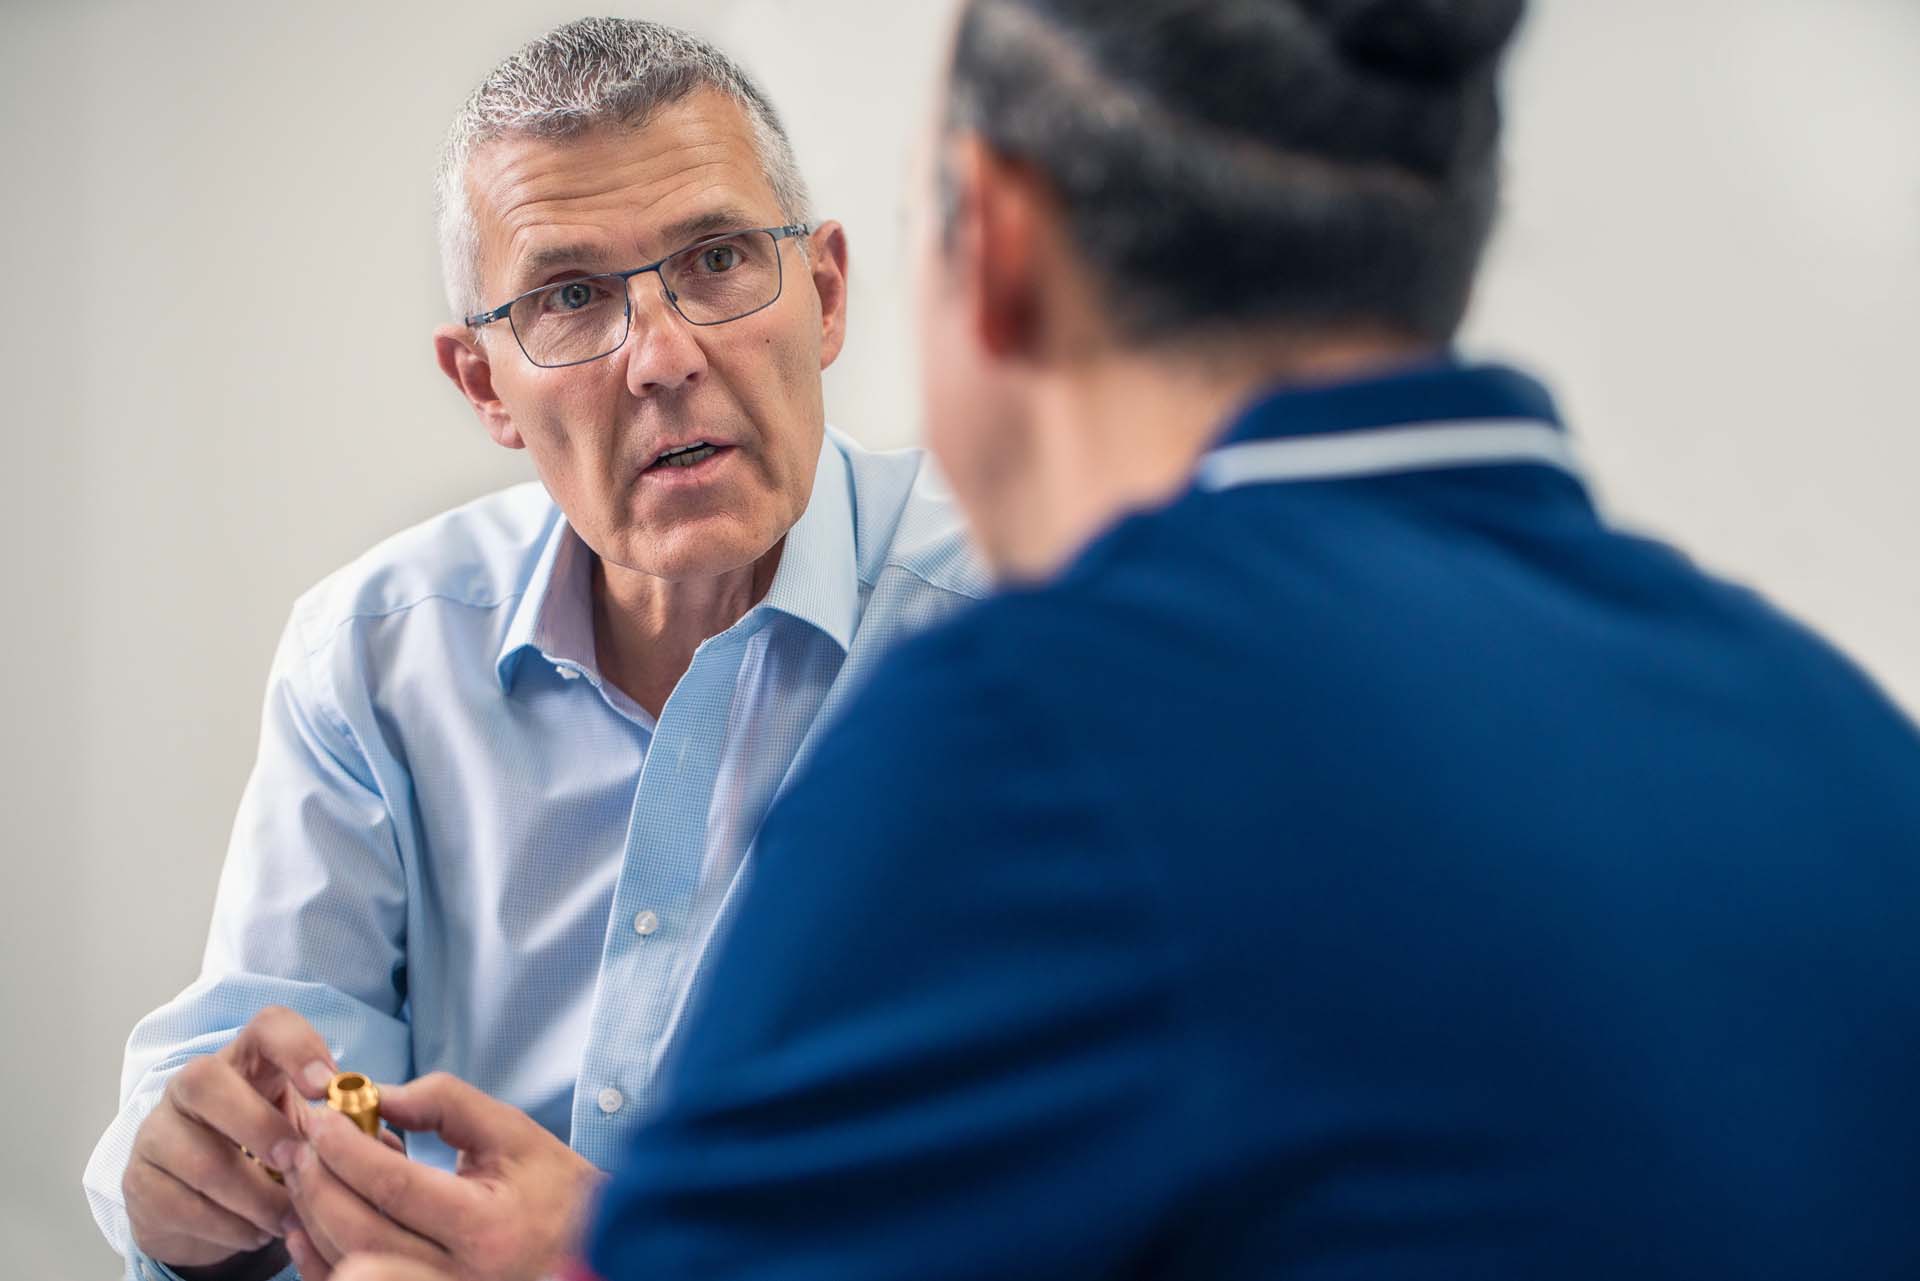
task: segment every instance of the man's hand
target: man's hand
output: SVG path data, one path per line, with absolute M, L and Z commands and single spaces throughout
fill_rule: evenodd
M 364 1135 L 342 1116 L 319 1109 L 302 1118 L 306 1143 L 290 1143 L 274 1155 L 286 1165 L 287 1186 L 301 1227 L 288 1235 L 288 1247 L 305 1281 L 329 1281 L 333 1267 L 354 1253 L 394 1255 L 464 1281 L 539 1281 L 560 1268 L 579 1242 L 592 1195 L 602 1177 L 597 1169 L 521 1112 L 442 1072 L 400 1087 L 381 1086 L 381 1117 L 402 1130 L 434 1132 L 461 1153 L 457 1175 L 416 1163 Z
M 343 1263 L 332 1275 L 332 1281 L 458 1281 L 450 1275 L 431 1266 L 406 1259 L 389 1256 L 357 1255 Z
M 459 1279 L 428 1265 L 390 1255 L 361 1255 L 350 1256 L 332 1275 L 331 1281 L 459 1281 Z M 565 1281 L 595 1281 L 581 1266 L 564 1273 Z
M 243 1146 L 261 1158 L 297 1134 L 293 1117 L 305 1109 L 299 1100 L 322 1098 L 335 1066 L 324 1040 L 301 1016 L 276 1006 L 258 1013 L 224 1049 L 186 1064 L 171 1077 L 159 1103 L 137 1132 L 122 1185 L 135 1244 L 148 1256 L 177 1269 L 198 1269 L 235 1260 L 235 1270 L 270 1275 L 286 1262 L 278 1248 L 256 1268 L 237 1257 L 273 1247 L 291 1205 L 285 1191 L 239 1149 Z

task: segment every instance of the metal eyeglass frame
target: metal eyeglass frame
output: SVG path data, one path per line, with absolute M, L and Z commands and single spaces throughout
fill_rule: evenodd
M 688 324 L 700 327 L 711 327 L 743 319 L 773 305 L 784 293 L 784 263 L 779 253 L 779 241 L 811 234 L 815 227 L 805 224 L 789 224 L 784 226 L 749 228 L 703 237 L 649 264 L 622 271 L 594 273 L 577 279 L 616 279 L 621 280 L 626 329 L 620 341 L 606 351 L 594 356 L 547 366 L 533 358 L 510 321 L 511 308 L 524 299 L 573 282 L 566 280 L 535 287 L 488 311 L 464 317 L 464 323 L 474 330 L 507 318 L 518 347 L 529 362 L 540 368 L 566 368 L 606 358 L 619 350 L 631 333 L 633 304 L 630 290 L 624 286 L 635 277 L 651 272 L 657 274 L 667 262 L 710 244 L 715 244 L 747 235 L 766 234 L 774 240 L 778 274 L 776 290 L 770 299 L 746 312 L 718 321 L 696 321 L 680 309 L 678 297 L 661 276 L 661 293 L 677 315 Z

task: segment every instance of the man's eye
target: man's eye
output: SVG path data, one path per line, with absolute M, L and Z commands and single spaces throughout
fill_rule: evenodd
M 732 270 L 738 265 L 739 253 L 736 246 L 729 244 L 713 246 L 703 251 L 701 258 L 702 267 L 710 273 L 718 274 Z
M 574 281 L 562 284 L 548 292 L 548 305 L 551 310 L 562 312 L 578 311 L 590 305 L 597 300 L 598 294 L 594 286 L 586 281 Z

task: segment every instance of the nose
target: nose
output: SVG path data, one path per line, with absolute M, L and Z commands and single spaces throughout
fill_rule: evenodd
M 648 276 L 629 283 L 633 318 L 623 353 L 630 392 L 642 397 L 675 391 L 690 386 L 707 373 L 707 359 L 690 326 L 668 302 L 656 278 L 648 288 Z

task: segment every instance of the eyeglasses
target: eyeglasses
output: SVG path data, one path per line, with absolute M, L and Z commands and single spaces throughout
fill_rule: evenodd
M 466 317 L 464 322 L 475 329 L 505 318 L 525 355 L 536 367 L 559 368 L 600 359 L 621 348 L 630 332 L 632 312 L 629 280 L 652 271 L 659 275 L 665 300 L 690 324 L 705 327 L 741 319 L 772 305 L 782 295 L 783 275 L 780 241 L 812 232 L 805 224 L 746 230 L 705 238 L 658 261 L 629 270 L 568 279 L 525 292 L 493 310 Z

